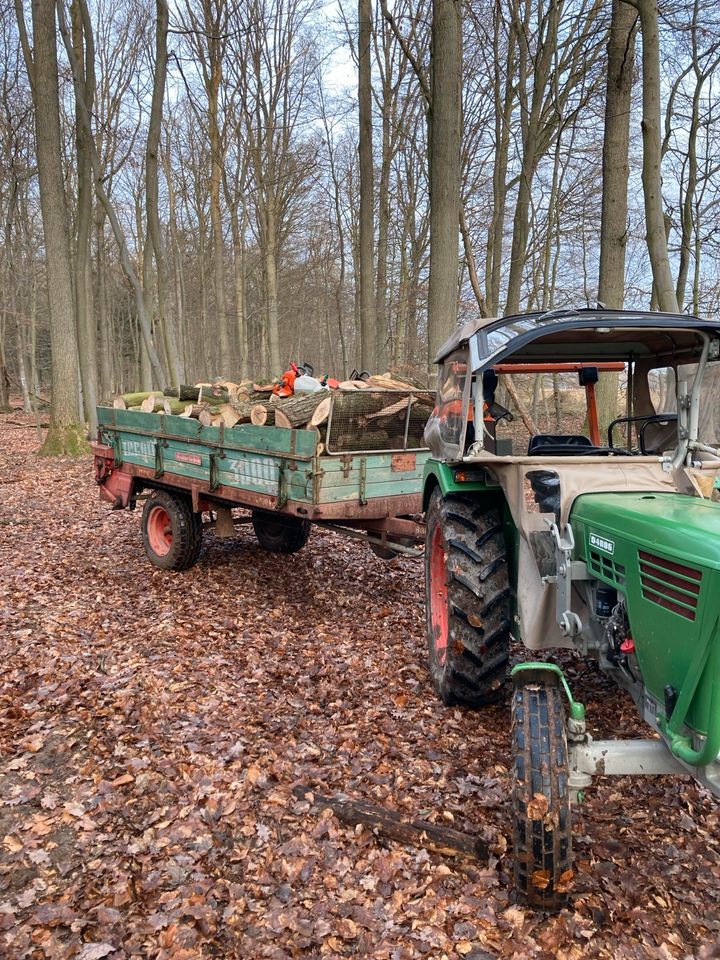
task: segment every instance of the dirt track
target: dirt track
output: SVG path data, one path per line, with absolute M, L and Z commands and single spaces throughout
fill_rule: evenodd
M 665 778 L 597 781 L 575 822 L 576 877 L 572 908 L 555 917 L 541 917 L 514 905 L 510 886 L 508 702 L 479 713 L 445 709 L 434 697 L 424 665 L 422 570 L 420 561 L 381 562 L 361 545 L 318 532 L 294 558 L 264 554 L 246 527 L 235 542 L 208 538 L 199 564 L 185 574 L 167 575 L 149 566 L 142 553 L 138 513 L 114 513 L 98 501 L 89 458 L 79 462 L 37 459 L 35 431 L 18 412 L 0 417 L 0 947 L 0 958 L 153 958 L 428 957 L 720 957 L 720 804 L 691 782 Z M 347 828 L 293 796 L 298 782 L 482 834 L 495 852 L 489 862 L 453 861 Z M 596 737 L 642 734 L 631 703 L 580 660 L 567 658 L 571 681 Z

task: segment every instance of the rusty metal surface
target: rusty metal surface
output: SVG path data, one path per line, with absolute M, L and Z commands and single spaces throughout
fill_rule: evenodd
M 416 469 L 417 461 L 417 457 L 416 453 L 406 453 L 402 454 L 393 454 L 391 461 L 391 472 L 404 472 L 413 471 Z

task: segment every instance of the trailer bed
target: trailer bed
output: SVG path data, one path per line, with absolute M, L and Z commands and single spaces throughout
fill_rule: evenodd
M 98 407 L 98 438 L 94 446 L 96 479 L 102 496 L 117 509 L 132 507 L 143 490 L 161 489 L 189 496 L 194 512 L 237 507 L 295 517 L 315 523 L 330 523 L 365 531 L 385 542 L 388 537 L 403 537 L 402 544 L 421 540 L 422 527 L 413 516 L 422 512 L 422 477 L 429 450 L 421 448 L 388 451 L 326 452 L 316 429 L 291 429 L 243 424 L 231 428 L 204 426 L 196 420 L 172 415 Z

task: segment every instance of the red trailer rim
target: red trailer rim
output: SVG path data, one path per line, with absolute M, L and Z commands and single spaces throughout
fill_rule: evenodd
M 445 546 L 445 539 L 441 527 L 438 522 L 433 529 L 430 546 L 430 613 L 432 641 L 438 665 L 443 666 L 447 655 L 449 624 L 448 608 L 449 604 Z
M 173 539 L 171 519 L 164 507 L 157 505 L 150 510 L 147 520 L 147 533 L 149 545 L 156 555 L 163 556 L 167 555 L 172 545 Z

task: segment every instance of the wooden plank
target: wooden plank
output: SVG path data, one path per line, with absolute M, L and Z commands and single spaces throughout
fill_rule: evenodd
M 281 455 L 293 454 L 300 459 L 310 460 L 314 456 L 316 443 L 316 431 L 309 431 L 276 429 L 272 427 L 257 427 L 248 423 L 224 430 L 222 445 L 224 449 L 231 450 L 246 447 L 258 452 Z M 123 428 L 142 430 L 166 438 L 178 437 L 191 439 L 201 439 L 206 443 L 220 445 L 221 433 L 219 427 L 202 427 L 195 419 L 98 407 L 98 423 L 109 428 L 114 426 L 122 432 Z

